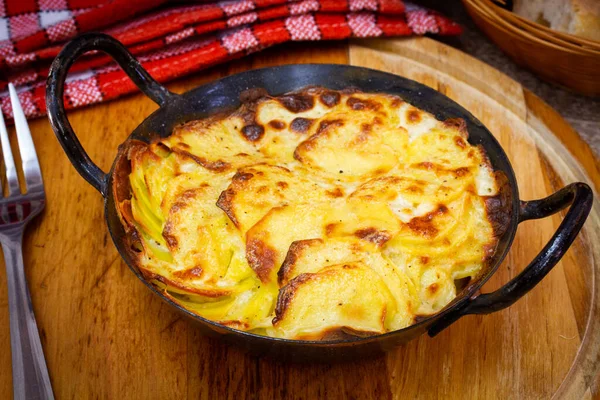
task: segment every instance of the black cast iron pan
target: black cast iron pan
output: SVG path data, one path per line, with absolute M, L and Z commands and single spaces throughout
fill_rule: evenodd
M 153 79 L 121 43 L 104 34 L 86 34 L 75 39 L 65 46 L 52 64 L 47 83 L 46 101 L 50 123 L 65 152 L 76 169 L 104 198 L 106 220 L 113 242 L 133 272 L 152 291 L 173 307 L 196 321 L 205 333 L 242 346 L 253 354 L 274 356 L 284 360 L 322 360 L 327 362 L 352 359 L 375 355 L 408 341 L 426 332 L 434 336 L 464 315 L 490 313 L 508 307 L 528 292 L 549 272 L 565 253 L 580 230 L 591 209 L 593 198 L 591 189 L 585 183 L 573 183 L 544 199 L 532 201 L 520 201 L 515 176 L 507 156 L 491 133 L 467 111 L 445 96 L 428 87 L 408 79 L 379 71 L 344 65 L 289 65 L 249 71 L 212 82 L 180 95 L 172 93 Z M 512 210 L 508 226 L 487 269 L 441 312 L 404 329 L 373 337 L 325 342 L 277 339 L 244 332 L 225 327 L 191 313 L 163 296 L 160 291 L 142 277 L 125 247 L 124 231 L 119 219 L 112 192 L 114 164 L 108 175 L 94 164 L 80 144 L 66 116 L 63 100 L 64 84 L 68 69 L 79 56 L 90 50 L 99 50 L 112 56 L 141 90 L 161 107 L 132 132 L 129 138 L 147 141 L 156 134 L 167 137 L 176 125 L 239 106 L 239 96 L 242 91 L 253 88 L 265 88 L 270 94 L 278 95 L 312 85 L 317 85 L 339 90 L 353 86 L 365 92 L 381 92 L 397 95 L 415 106 L 433 114 L 439 119 L 462 118 L 466 121 L 471 143 L 483 145 L 495 170 L 503 172 L 507 178 L 509 190 L 508 202 Z M 546 217 L 571 205 L 558 229 L 549 242 L 521 274 L 496 291 L 488 294 L 479 294 L 478 290 L 496 270 L 506 255 L 521 221 Z

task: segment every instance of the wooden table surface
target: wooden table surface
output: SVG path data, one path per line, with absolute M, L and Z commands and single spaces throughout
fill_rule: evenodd
M 433 339 L 424 336 L 382 357 L 338 365 L 284 364 L 272 360 L 251 358 L 236 348 L 202 337 L 193 324 L 154 296 L 134 275 L 120 258 L 105 226 L 101 196 L 76 173 L 63 153 L 45 118 L 30 122 L 47 190 L 47 209 L 30 226 L 24 243 L 26 273 L 55 395 L 57 399 L 226 398 L 380 399 L 393 398 L 546 398 L 555 393 L 571 369 L 565 394 L 589 397 L 598 393 L 598 359 L 575 358 L 579 349 L 597 355 L 597 347 L 589 344 L 590 331 L 598 328 L 597 307 L 595 276 L 598 271 L 598 206 L 597 201 L 586 229 L 561 263 L 533 291 L 511 308 L 486 316 L 467 316 Z M 599 164 L 587 146 L 557 113 L 511 79 L 457 51 L 425 38 L 408 40 L 347 43 L 296 44 L 275 48 L 168 85 L 174 92 L 181 92 L 208 81 L 251 68 L 290 63 L 348 63 L 390 71 L 423 82 L 454 98 L 488 126 L 506 150 L 515 169 L 522 199 L 542 198 L 572 180 L 587 180 L 597 191 L 600 186 Z M 70 121 L 93 160 L 108 171 L 119 143 L 157 106 L 142 95 L 133 96 L 69 113 Z M 559 215 L 544 220 L 525 222 L 520 228 L 508 258 L 482 291 L 492 291 L 519 273 L 543 246 L 562 219 Z M 10 398 L 12 390 L 7 294 L 1 289 L 0 302 L 0 399 Z M 0 288 L 6 288 L 6 275 L 0 272 Z

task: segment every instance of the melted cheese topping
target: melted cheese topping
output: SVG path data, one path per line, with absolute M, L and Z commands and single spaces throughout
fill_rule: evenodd
M 151 144 L 133 143 L 129 148 L 131 198 L 121 202 L 123 221 L 134 234 L 139 267 L 149 279 L 164 289 L 165 294 L 194 313 L 228 326 L 270 336 L 297 339 L 324 339 L 346 335 L 365 336 L 401 329 L 414 323 L 416 317 L 436 313 L 457 296 L 456 280 L 476 277 L 497 241 L 486 207 L 486 199 L 498 195 L 498 183 L 483 150 L 469 144 L 462 121 L 440 121 L 394 96 L 332 91 L 320 88 L 311 88 L 277 98 L 264 94 L 229 115 L 188 123 L 176 129 L 170 137 Z

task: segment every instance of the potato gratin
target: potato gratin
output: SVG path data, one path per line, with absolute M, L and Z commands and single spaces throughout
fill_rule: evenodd
M 469 145 L 463 120 L 440 121 L 394 96 L 312 88 L 274 98 L 262 90 L 245 93 L 242 107 L 231 113 L 188 123 L 175 129 L 171 136 L 148 144 L 131 140 L 123 150 L 114 188 L 132 252 L 140 271 L 172 300 L 200 316 L 237 329 L 280 338 L 321 340 L 379 334 L 407 327 L 417 319 L 437 312 L 454 299 L 463 284 L 480 273 L 494 252 L 499 236 L 509 217 L 499 195 L 503 183 L 494 172 L 482 148 Z

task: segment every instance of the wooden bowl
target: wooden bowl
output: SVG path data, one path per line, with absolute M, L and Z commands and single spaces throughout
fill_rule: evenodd
M 463 0 L 466 9 L 475 22 L 486 35 L 518 64 L 533 71 L 545 80 L 565 87 L 578 93 L 593 96 L 600 96 L 600 43 L 555 31 L 520 17 L 494 4 L 489 0 Z

